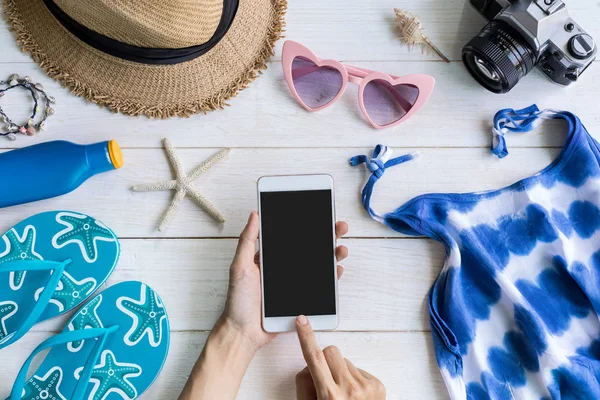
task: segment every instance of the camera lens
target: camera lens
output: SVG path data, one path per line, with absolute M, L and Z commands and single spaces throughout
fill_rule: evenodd
M 506 23 L 501 21 L 490 21 L 463 49 L 463 60 L 471 75 L 484 87 L 493 93 L 507 93 L 518 83 L 520 79 L 529 73 L 536 63 L 536 54 L 534 50 L 522 37 L 516 30 Z
M 486 61 L 479 58 L 475 56 L 474 61 L 475 61 L 475 65 L 479 70 L 480 73 L 483 74 L 486 79 L 496 82 L 500 82 L 500 78 L 497 73 L 493 70 L 493 67 L 489 65 Z

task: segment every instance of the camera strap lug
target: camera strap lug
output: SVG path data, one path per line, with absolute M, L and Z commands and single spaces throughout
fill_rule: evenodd
M 571 69 L 565 75 L 566 78 L 574 82 L 578 80 L 579 76 L 579 69 Z

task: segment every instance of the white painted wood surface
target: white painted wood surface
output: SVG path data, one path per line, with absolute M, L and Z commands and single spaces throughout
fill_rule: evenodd
M 376 132 L 362 119 L 356 103 L 356 88 L 351 85 L 337 105 L 317 114 L 308 114 L 291 99 L 279 66 L 281 42 L 267 72 L 221 111 L 180 120 L 156 121 L 113 114 L 72 95 L 48 78 L 18 49 L 4 22 L 0 22 L 0 77 L 15 73 L 30 75 L 57 98 L 57 115 L 50 120 L 48 131 L 33 139 L 20 138 L 17 142 L 0 141 L 0 151 L 53 139 L 66 139 L 86 143 L 116 138 L 124 148 L 125 168 L 93 178 L 76 191 L 61 198 L 0 210 L 0 232 L 33 213 L 56 209 L 73 209 L 92 214 L 110 225 L 122 239 L 122 260 L 108 284 L 130 279 L 144 280 L 160 292 L 169 310 L 173 332 L 171 352 L 163 372 L 144 399 L 173 399 L 178 395 L 210 329 L 222 309 L 226 293 L 227 271 L 237 237 L 249 211 L 256 208 L 255 182 L 263 174 L 328 172 L 336 179 L 338 217 L 350 223 L 349 239 L 342 241 L 351 251 L 340 287 L 341 321 L 339 331 L 318 334 L 321 345 L 335 344 L 359 366 L 380 377 L 388 389 L 388 399 L 443 399 L 448 398 L 433 356 L 425 297 L 443 262 L 444 252 L 441 246 L 425 238 L 405 238 L 370 220 L 360 204 L 360 190 L 367 176 L 363 168 L 349 168 L 348 157 L 369 152 L 379 142 L 395 147 L 398 153 L 419 151 L 421 158 L 388 171 L 377 187 L 373 205 L 378 211 L 390 211 L 416 195 L 428 192 L 463 192 L 504 187 L 545 167 L 557 155 L 564 138 L 564 125 L 549 122 L 537 132 L 509 136 L 510 157 L 501 161 L 489 154 L 491 117 L 500 108 L 526 106 L 534 102 L 543 107 L 562 108 L 576 112 L 593 135 L 600 135 L 600 71 L 598 62 L 587 70 L 580 82 L 568 88 L 556 87 L 535 70 L 507 96 L 488 94 L 470 78 L 459 60 L 461 48 L 485 23 L 465 0 L 353 0 L 292 0 L 287 17 L 287 37 L 305 44 L 319 55 L 394 74 L 427 73 L 437 77 L 437 87 L 429 103 L 411 120 L 396 128 Z M 155 227 L 170 198 L 170 193 L 132 193 L 130 185 L 169 178 L 170 172 L 159 140 L 168 135 L 189 169 L 223 146 L 234 148 L 229 158 L 196 183 L 229 219 L 219 227 L 187 199 L 167 232 L 157 233 Z M 293 399 L 293 376 L 303 365 L 297 341 L 292 334 L 284 334 L 258 353 L 244 381 L 239 399 Z M 392 8 L 397 6 L 419 14 L 431 39 L 455 62 L 444 64 L 431 55 L 408 51 L 397 39 Z M 37 343 L 63 328 L 65 317 L 40 324 L 17 344 L 0 352 L 0 398 L 6 395 L 21 364 Z M 568 5 L 574 18 L 595 37 L 600 39 L 600 2 L 585 0 L 569 0 Z M 25 117 L 25 95 L 13 94 L 2 99 L 2 106 L 12 115 Z

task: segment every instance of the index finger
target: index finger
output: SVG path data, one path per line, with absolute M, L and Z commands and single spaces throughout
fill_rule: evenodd
M 330 385 L 335 385 L 331 372 L 327 363 L 323 352 L 319 346 L 311 326 L 306 316 L 302 315 L 296 319 L 296 325 L 299 339 L 303 354 L 318 393 Z

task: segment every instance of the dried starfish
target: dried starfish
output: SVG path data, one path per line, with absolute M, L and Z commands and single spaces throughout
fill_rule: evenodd
M 142 192 L 168 190 L 175 190 L 176 192 L 171 204 L 166 211 L 161 221 L 158 229 L 163 232 L 176 212 L 181 202 L 187 194 L 202 208 L 211 216 L 221 223 L 225 222 L 225 217 L 193 186 L 193 181 L 203 174 L 220 161 L 230 152 L 229 148 L 223 149 L 195 168 L 191 173 L 186 175 L 184 171 L 181 163 L 175 152 L 173 147 L 169 140 L 165 138 L 163 142 L 170 163 L 175 171 L 176 179 L 172 180 L 148 184 L 136 185 L 132 187 L 132 191 Z

